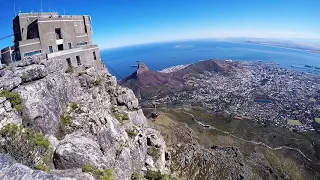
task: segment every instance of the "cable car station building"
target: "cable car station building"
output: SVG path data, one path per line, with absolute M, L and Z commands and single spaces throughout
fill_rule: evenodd
M 5 48 L 1 52 L 1 63 L 5 64 L 9 64 L 15 61 L 19 61 L 25 58 L 31 57 L 36 55 L 41 57 L 41 59 L 53 60 L 54 59 L 63 59 L 65 64 L 69 66 L 75 66 L 85 64 L 89 60 L 92 65 L 91 61 L 100 60 L 100 55 L 98 46 L 93 44 L 91 36 L 92 32 L 91 27 L 91 19 L 88 15 L 76 16 L 62 16 L 57 13 L 49 13 L 21 13 L 13 19 L 13 38 L 14 46 Z

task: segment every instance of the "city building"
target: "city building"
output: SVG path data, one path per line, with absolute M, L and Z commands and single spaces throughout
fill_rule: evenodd
M 69 15 L 60 15 L 54 12 L 46 13 L 40 12 L 42 13 L 19 13 L 13 20 L 13 39 L 14 45 L 12 55 L 13 59 L 10 61 L 3 61 L 7 64 L 13 61 L 18 61 L 35 55 L 39 56 L 43 59 L 51 60 L 54 59 L 64 60 L 65 63 L 70 66 L 75 66 L 84 64 L 88 61 L 100 60 L 100 56 L 99 49 L 97 45 L 92 44 L 91 33 L 92 35 L 91 24 L 91 18 L 86 15 L 73 16 Z M 6 56 L 1 58 L 6 60 L 7 55 Z

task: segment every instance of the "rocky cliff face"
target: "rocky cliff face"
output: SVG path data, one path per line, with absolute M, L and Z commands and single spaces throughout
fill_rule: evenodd
M 131 179 L 132 173 L 142 173 L 148 170 L 159 171 L 163 173 L 169 173 L 170 160 L 166 145 L 159 132 L 149 127 L 136 98 L 131 90 L 118 86 L 115 77 L 111 76 L 101 63 L 77 67 L 65 70 L 58 61 L 43 61 L 35 59 L 29 59 L 7 67 L 1 65 L 0 76 L 0 89 L 9 91 L 21 95 L 23 110 L 18 111 L 12 107 L 8 99 L 0 96 L 0 126 L 10 123 L 22 124 L 44 134 L 50 140 L 50 145 L 53 150 L 51 173 L 57 174 L 54 178 L 67 177 L 85 179 L 94 179 L 95 177 L 82 173 L 80 169 L 87 165 L 91 165 L 96 169 L 112 169 L 114 178 L 121 180 Z M 19 179 L 18 174 L 11 172 L 15 180 Z M 3 177 L 9 176 L 9 171 L 2 172 Z M 46 179 L 46 176 L 39 175 L 37 179 Z M 33 179 L 33 176 L 25 176 L 25 179 Z M 3 161 L 7 161 L 4 157 Z

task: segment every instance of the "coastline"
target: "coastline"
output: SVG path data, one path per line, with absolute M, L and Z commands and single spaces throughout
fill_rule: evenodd
M 266 43 L 256 42 L 249 43 L 251 42 L 241 42 L 226 40 L 221 40 L 221 41 L 233 43 L 238 44 L 260 45 L 262 46 L 273 47 L 284 49 L 294 50 L 295 51 L 304 52 L 306 53 L 320 56 L 320 51 L 319 53 L 311 51 L 312 50 L 305 50 L 294 48 L 282 46 L 270 44 Z

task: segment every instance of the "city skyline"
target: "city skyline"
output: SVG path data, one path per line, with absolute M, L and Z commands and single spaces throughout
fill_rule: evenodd
M 94 2 L 86 1 L 77 1 L 73 0 L 65 2 L 61 0 L 52 1 L 28 1 L 20 2 L 16 0 L 4 3 L 0 22 L 2 25 L 1 38 L 12 34 L 12 20 L 15 14 L 31 12 L 39 12 L 56 11 L 63 15 L 64 14 L 70 15 L 87 14 L 92 17 L 93 41 L 102 49 L 148 43 L 203 38 L 245 37 L 258 38 L 270 38 L 291 39 L 295 38 L 312 39 L 320 39 L 319 31 L 320 26 L 317 22 L 317 17 L 320 17 L 320 2 L 313 0 L 308 0 L 304 1 L 300 0 L 292 1 L 285 0 L 279 1 L 272 0 L 268 1 L 254 1 L 250 0 L 240 1 L 231 0 L 225 1 L 210 1 L 206 0 L 200 1 L 170 1 L 166 0 L 160 1 L 112 1 L 114 0 L 105 1 L 99 0 Z M 13 45 L 11 37 L 0 40 L 0 45 L 2 48 L 6 46 Z

